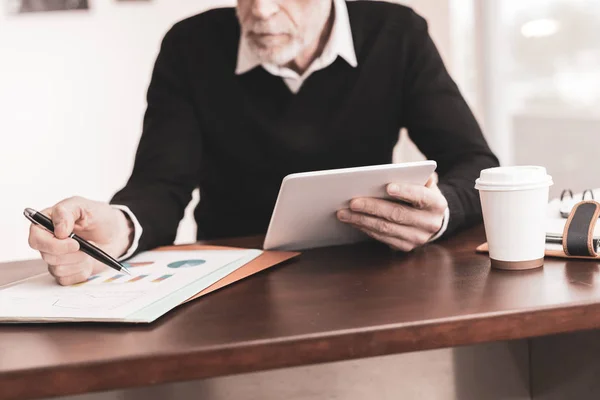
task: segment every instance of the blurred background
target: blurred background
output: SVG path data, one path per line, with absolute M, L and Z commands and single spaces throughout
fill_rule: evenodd
M 140 135 L 147 87 L 159 44 L 166 31 L 177 21 L 210 8 L 236 5 L 233 0 L 0 0 L 0 243 L 0 261 L 37 258 L 38 254 L 28 248 L 27 240 L 29 223 L 21 213 L 25 207 L 43 209 L 66 197 L 76 195 L 106 201 L 127 182 Z M 428 20 L 431 33 L 449 69 L 482 126 L 486 137 L 503 164 L 543 164 L 554 178 L 551 197 L 558 196 L 563 189 L 581 190 L 600 187 L 595 171 L 600 165 L 596 144 L 600 131 L 600 0 L 414 0 L 397 2 L 410 5 Z M 196 229 L 190 212 L 199 198 L 195 195 L 179 228 L 177 243 L 194 242 Z M 408 161 L 423 158 L 411 143 L 403 139 L 397 148 L 395 161 Z

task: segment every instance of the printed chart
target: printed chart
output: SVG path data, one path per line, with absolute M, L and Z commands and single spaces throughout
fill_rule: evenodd
M 206 260 L 200 259 L 194 259 L 192 260 L 183 260 L 177 261 L 167 264 L 168 269 L 169 268 L 175 269 L 182 268 L 195 267 L 203 264 L 207 261 Z
M 60 286 L 50 274 L 39 275 L 0 290 L 0 321 L 95 320 L 127 321 L 129 317 L 135 319 L 152 320 L 163 313 L 222 278 L 225 273 L 229 273 L 260 254 L 261 250 L 236 250 L 228 251 L 209 250 L 205 251 L 155 251 L 143 252 L 124 263 L 133 276 L 107 268 L 100 273 L 90 276 L 86 281 L 68 286 Z
M 156 274 L 154 277 L 149 274 L 145 274 L 130 276 L 123 274 L 116 274 L 108 278 L 102 275 L 95 275 L 90 277 L 86 281 L 71 285 L 71 287 L 78 287 L 91 282 L 94 281 L 95 284 L 118 283 L 131 283 L 138 282 L 144 280 L 154 283 L 159 283 L 175 275 L 173 274 L 163 274 L 165 275 Z M 97 280 L 99 278 L 105 278 L 107 279 L 103 279 Z
M 152 261 L 145 261 L 143 262 L 123 262 L 122 264 L 128 269 L 140 267 L 145 267 L 153 265 L 156 262 Z

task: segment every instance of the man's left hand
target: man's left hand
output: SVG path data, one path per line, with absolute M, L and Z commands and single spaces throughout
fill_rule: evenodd
M 437 175 L 433 174 L 424 186 L 409 184 L 389 184 L 386 189 L 389 195 L 405 204 L 382 199 L 370 198 L 356 198 L 351 201 L 349 209 L 339 210 L 337 214 L 339 221 L 351 224 L 373 238 L 389 245 L 392 249 L 408 252 L 428 242 L 441 228 L 447 206 L 447 202 L 437 185 Z

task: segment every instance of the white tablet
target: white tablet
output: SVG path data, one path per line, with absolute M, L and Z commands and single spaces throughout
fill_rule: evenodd
M 437 167 L 436 161 L 425 161 L 338 169 L 291 174 L 283 179 L 267 232 L 263 246 L 264 250 L 296 250 L 352 243 L 365 240 L 369 237 L 357 229 L 337 219 L 336 212 L 340 209 L 349 207 L 349 201 L 356 197 L 389 198 L 385 189 L 389 183 L 408 183 L 424 185 Z

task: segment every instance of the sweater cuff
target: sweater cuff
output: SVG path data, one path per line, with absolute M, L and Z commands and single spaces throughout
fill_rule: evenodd
M 457 192 L 455 187 L 445 183 L 439 183 L 438 187 L 446 199 L 448 206 L 448 217 L 446 222 L 446 230 L 439 236 L 448 236 L 458 229 L 464 224 L 465 218 L 463 207 L 463 205 Z
M 138 220 L 130 209 L 126 206 L 122 205 L 118 205 L 112 204 L 112 207 L 120 210 L 126 214 L 131 220 L 133 224 L 134 230 L 134 235 L 133 239 L 132 244 L 125 254 L 124 254 L 117 259 L 119 261 L 125 260 L 131 257 L 136 251 L 139 245 L 140 238 L 142 234 L 143 230 Z

